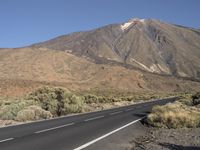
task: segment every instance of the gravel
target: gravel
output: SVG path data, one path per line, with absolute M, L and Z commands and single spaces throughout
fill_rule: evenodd
M 150 128 L 146 128 L 146 132 L 144 135 L 137 137 L 134 139 L 131 142 L 133 146 L 132 146 L 131 150 L 200 150 L 200 128 L 188 129 L 166 129 Z

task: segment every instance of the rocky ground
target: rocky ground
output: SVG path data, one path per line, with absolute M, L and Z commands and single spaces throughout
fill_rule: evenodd
M 190 129 L 167 129 L 149 128 L 145 127 L 146 131 L 144 132 L 146 133 L 141 136 L 139 136 L 134 139 L 131 141 L 132 145 L 132 146 L 131 150 L 200 150 L 200 128 Z

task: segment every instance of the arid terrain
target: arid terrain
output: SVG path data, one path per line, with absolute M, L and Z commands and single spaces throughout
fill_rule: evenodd
M 186 79 L 167 76 L 145 72 L 140 70 L 130 69 L 126 68 L 122 66 L 106 64 L 97 64 L 88 60 L 84 58 L 75 56 L 69 53 L 63 51 L 51 50 L 44 48 L 19 48 L 15 49 L 0 49 L 0 82 L 1 80 L 0 89 L 0 96 L 17 96 L 22 95 L 44 85 L 62 86 L 67 88 L 73 91 L 96 89 L 106 89 L 128 91 L 143 92 L 147 91 L 148 92 L 154 91 L 163 92 L 161 91 L 170 92 L 180 92 L 193 91 L 198 90 L 200 86 L 199 82 L 193 81 Z
M 64 35 L 44 42 L 33 44 L 29 46 L 17 48 L 0 48 L 0 126 L 4 126 L 19 123 L 52 118 L 72 114 L 88 112 L 132 104 L 144 101 L 171 96 L 181 96 L 198 92 L 200 88 L 200 30 L 171 24 L 152 19 L 138 19 L 134 18 L 125 23 L 108 25 L 100 28 L 89 31 L 72 33 L 68 35 Z M 194 150 L 199 147 L 199 117 L 199 106 L 188 105 L 177 102 L 172 104 L 153 108 L 152 113 L 148 117 L 148 125 L 155 128 L 149 128 L 145 126 L 146 135 L 138 137 L 132 144 L 133 149 L 166 149 L 183 149 Z M 167 128 L 196 128 L 194 129 L 165 129 Z M 188 96 L 185 100 L 191 100 Z M 184 141 L 189 141 L 189 148 L 187 143 Z

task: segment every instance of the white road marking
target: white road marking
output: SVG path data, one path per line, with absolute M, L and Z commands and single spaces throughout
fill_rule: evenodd
M 7 139 L 1 140 L 0 143 L 12 140 L 15 138 L 9 138 Z
M 121 113 L 123 111 L 119 111 L 115 112 L 109 114 L 112 115 L 113 115 Z
M 144 118 L 146 117 L 142 117 L 142 118 L 135 120 L 123 126 L 108 133 L 102 136 L 87 143 L 81 146 L 74 149 L 75 150 L 81 150 L 87 147 L 96 142 L 101 140 L 106 137 L 107 137 L 112 134 L 114 134 L 114 133 L 119 131 L 137 122 L 143 119 Z
M 130 111 L 134 109 L 135 108 L 131 108 L 129 109 L 124 110 L 126 111 Z
M 105 117 L 103 116 L 97 116 L 99 117 L 95 117 L 84 120 L 85 122 L 98 119 L 101 118 Z
M 73 125 L 75 123 L 70 123 L 68 124 L 67 124 L 55 127 L 51 128 L 38 131 L 35 132 L 36 134 L 49 131 L 61 128 Z

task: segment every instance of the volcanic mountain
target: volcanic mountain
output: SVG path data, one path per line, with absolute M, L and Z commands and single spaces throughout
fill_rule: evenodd
M 67 35 L 64 35 L 48 41 L 21 48 L 5 49 L 0 49 L 0 96 L 15 96 L 27 93 L 43 85 L 62 86 L 73 90 L 108 89 L 144 92 L 151 91 L 165 92 L 194 91 L 200 89 L 200 82 L 197 82 L 200 78 L 200 30 L 166 23 L 150 19 L 132 19 L 125 23 L 108 25 L 104 27 L 84 32 L 78 32 Z
M 115 64 L 120 64 L 127 67 L 139 68 L 148 72 L 184 77 L 188 77 L 198 79 L 200 79 L 200 30 L 183 26 L 166 23 L 152 19 L 140 19 L 134 18 L 125 23 L 108 25 L 94 30 L 83 32 L 78 32 L 67 35 L 64 35 L 48 41 L 32 45 L 31 47 L 40 47 L 64 51 L 86 58 L 97 63 L 101 63 L 106 64 L 110 63 Z

